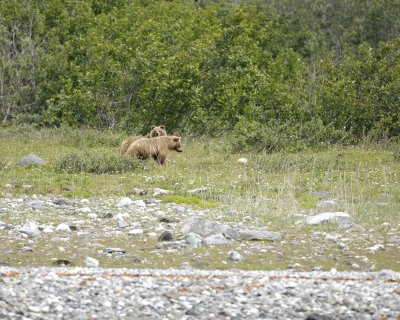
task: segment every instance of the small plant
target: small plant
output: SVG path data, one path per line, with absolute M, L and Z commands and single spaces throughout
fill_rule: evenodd
M 141 162 L 137 159 L 130 157 L 122 157 L 115 155 L 95 155 L 86 153 L 82 155 L 76 154 L 68 154 L 57 161 L 55 167 L 56 172 L 79 173 L 88 173 L 101 174 L 125 172 L 132 171 L 140 167 L 141 167 Z
M 166 202 L 170 202 L 178 204 L 193 205 L 199 206 L 201 208 L 214 208 L 218 205 L 216 203 L 203 200 L 194 196 L 190 196 L 172 195 L 168 195 L 163 197 L 163 198 Z

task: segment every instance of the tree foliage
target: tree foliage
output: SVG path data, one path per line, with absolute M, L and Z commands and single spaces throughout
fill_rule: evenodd
M 0 118 L 3 123 L 34 123 L 39 126 L 89 126 L 97 128 L 118 128 L 146 133 L 150 125 L 164 123 L 170 131 L 184 131 L 196 134 L 222 134 L 226 132 L 235 137 L 238 145 L 252 146 L 258 149 L 274 149 L 301 141 L 307 145 L 353 141 L 371 133 L 393 137 L 400 134 L 400 3 L 394 0 L 358 0 L 350 1 L 328 0 L 235 1 L 189 0 L 162 1 L 150 0 L 116 1 L 94 0 L 0 0 Z

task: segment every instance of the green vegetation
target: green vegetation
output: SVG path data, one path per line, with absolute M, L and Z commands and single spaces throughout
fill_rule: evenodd
M 396 157 L 398 146 L 390 142 L 377 144 L 366 141 L 358 147 L 331 147 L 316 151 L 261 153 L 233 153 L 226 138 L 184 140 L 183 153 L 170 152 L 165 166 L 159 166 L 151 159 L 141 162 L 134 162 L 134 167 L 125 166 L 127 159 L 119 155 L 119 146 L 113 142 L 124 137 L 119 133 L 103 132 L 63 128 L 35 130 L 30 127 L 13 127 L 0 130 L 0 144 L 6 152 L 0 153 L 0 197 L 5 198 L 23 195 L 52 195 L 56 198 L 65 197 L 78 204 L 82 198 L 89 198 L 93 205 L 99 197 L 106 203 L 111 199 L 111 208 L 104 211 L 115 213 L 115 205 L 124 195 L 134 199 L 153 198 L 153 188 L 163 188 L 170 191 L 169 195 L 157 196 L 166 207 L 170 203 L 181 204 L 186 208 L 201 209 L 207 219 L 231 225 L 239 224 L 255 226 L 273 231 L 284 231 L 284 240 L 275 243 L 243 242 L 213 248 L 204 246 L 191 250 L 178 250 L 172 254 L 157 248 L 157 237 L 132 238 L 123 232 L 110 232 L 100 237 L 87 234 L 85 240 L 71 232 L 71 241 L 63 244 L 66 252 L 59 252 L 58 246 L 45 235 L 33 241 L 34 254 L 19 253 L 18 249 L 26 245 L 26 238 L 21 238 L 17 241 L 4 241 L 4 252 L 15 252 L 15 254 L 4 254 L 1 261 L 12 265 L 35 266 L 51 265 L 54 257 L 72 260 L 73 265 L 84 265 L 85 256 L 95 256 L 106 267 L 178 267 L 185 263 L 201 268 L 284 269 L 290 264 L 300 263 L 306 271 L 317 265 L 328 271 L 332 267 L 347 271 L 355 260 L 362 268 L 391 269 L 398 270 L 398 245 L 386 242 L 389 237 L 398 231 L 400 220 L 400 162 Z M 363 231 L 346 231 L 331 225 L 309 226 L 298 224 L 305 216 L 328 211 L 346 211 Z M 43 225 L 65 223 L 66 216 L 61 217 L 52 210 L 39 212 L 27 209 L 25 217 Z M 336 242 L 324 239 L 313 240 L 312 235 L 315 231 L 326 232 L 330 235 L 341 234 L 343 238 L 351 237 L 351 256 L 342 250 Z M 108 257 L 98 253 L 98 248 L 81 245 L 92 242 L 109 247 L 123 247 L 131 254 L 123 257 Z M 15 167 L 16 160 L 29 153 L 35 153 L 48 161 L 47 166 Z M 3 222 L 15 225 L 21 223 L 21 214 L 15 216 L 13 210 L 5 210 L 0 217 Z M 116 230 L 115 220 L 101 218 L 92 223 L 100 230 Z M 238 250 L 246 256 L 243 262 L 225 263 L 228 250 Z M 69 219 L 90 224 L 86 213 L 75 212 Z M 386 249 L 369 255 L 365 249 L 378 243 L 384 244 Z M 334 206 L 324 207 L 319 204 L 327 199 L 334 199 Z M 147 196 L 138 196 L 133 188 L 149 191 Z M 204 192 L 191 194 L 187 191 L 208 186 Z M 369 262 L 360 262 L 354 256 L 364 257 L 368 255 Z M 247 157 L 247 163 L 237 162 L 241 157 Z M 60 163 L 68 164 L 65 168 L 60 169 Z M 71 165 L 75 170 L 66 170 Z
M 316 206 L 321 199 L 315 192 L 328 192 L 337 203 L 335 210 L 348 212 L 360 223 L 375 223 L 381 221 L 399 222 L 400 187 L 399 183 L 400 163 L 397 158 L 398 146 L 390 142 L 377 144 L 366 142 L 360 147 L 332 147 L 317 151 L 262 153 L 233 153 L 226 138 L 184 140 L 183 153 L 170 152 L 165 166 L 159 166 L 152 159 L 141 161 L 119 155 L 119 146 L 114 146 L 114 141 L 121 137 L 119 133 L 102 133 L 107 139 L 100 139 L 93 145 L 94 130 L 51 129 L 35 130 L 19 127 L 0 130 L 0 144 L 7 147 L 0 157 L 0 191 L 2 196 L 24 194 L 51 194 L 75 197 L 135 196 L 134 188 L 149 190 L 151 196 L 153 188 L 165 188 L 173 193 L 164 197 L 163 201 L 203 208 L 219 207 L 230 212 L 229 219 L 240 220 L 247 214 L 263 221 L 273 218 L 276 229 L 288 222 L 288 214 L 317 212 L 324 209 Z M 16 160 L 29 153 L 35 153 L 49 162 L 46 166 L 28 168 L 15 166 Z M 187 191 L 207 185 L 208 190 L 193 195 Z M 246 157 L 249 161 L 245 164 L 237 161 L 240 157 Z M 66 144 L 66 132 L 70 138 Z
M 0 8 L 0 119 L 4 125 L 31 123 L 41 127 L 66 126 L 77 127 L 94 127 L 98 129 L 130 130 L 137 133 L 147 133 L 151 125 L 164 123 L 170 133 L 219 136 L 229 133 L 231 145 L 238 150 L 245 148 L 256 151 L 297 150 L 334 144 L 348 145 L 358 142 L 366 136 L 376 140 L 384 138 L 397 139 L 400 132 L 400 3 L 393 0 L 358 0 L 342 2 L 335 0 L 301 1 L 290 0 L 276 1 L 229 1 L 207 0 L 148 1 L 58 0 L 43 1 L 23 0 L 1 0 Z

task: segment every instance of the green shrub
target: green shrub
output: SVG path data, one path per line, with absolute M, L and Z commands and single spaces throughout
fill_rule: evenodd
M 95 155 L 87 153 L 82 155 L 76 154 L 69 154 L 64 156 L 56 162 L 55 169 L 57 172 L 78 173 L 91 173 L 100 174 L 124 172 L 136 170 L 142 166 L 140 160 L 130 157 L 124 157 L 112 155 Z
M 347 144 L 352 142 L 351 137 L 344 131 L 336 129 L 329 125 L 325 126 L 319 118 L 314 120 L 305 122 L 289 122 L 281 123 L 274 121 L 270 121 L 267 125 L 257 122 L 241 121 L 235 128 L 234 132 L 230 139 L 234 150 L 238 151 L 247 150 L 270 152 L 283 150 L 290 151 L 299 151 L 310 148 L 319 148 L 334 144 Z

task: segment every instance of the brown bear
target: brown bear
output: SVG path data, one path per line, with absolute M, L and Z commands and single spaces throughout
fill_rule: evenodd
M 151 129 L 150 133 L 145 137 L 147 138 L 151 138 L 161 136 L 165 136 L 167 135 L 164 124 L 160 126 L 152 126 Z M 126 154 L 127 151 L 132 142 L 139 139 L 144 138 L 145 138 L 144 136 L 131 136 L 126 139 L 121 143 L 120 150 L 122 155 Z
M 135 156 L 143 160 L 151 157 L 161 165 L 164 164 L 169 150 L 174 150 L 178 152 L 182 152 L 181 147 L 181 137 L 175 136 L 159 136 L 161 137 L 149 138 L 143 138 L 133 141 L 127 150 L 127 154 L 131 156 Z

